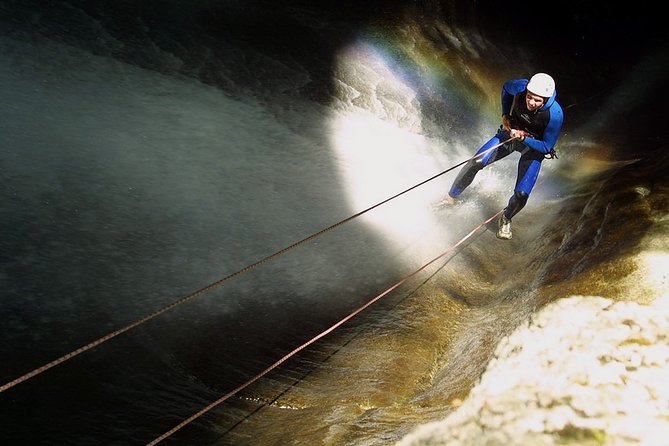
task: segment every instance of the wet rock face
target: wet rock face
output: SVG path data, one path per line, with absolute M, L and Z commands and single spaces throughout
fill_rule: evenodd
M 624 444 L 666 444 L 669 434 L 669 348 L 669 295 L 648 306 L 630 302 L 616 302 L 600 297 L 573 296 L 551 303 L 501 343 L 480 382 L 472 391 L 461 407 L 444 420 L 422 426 L 399 442 L 397 446 L 461 444 L 531 444 L 536 445 L 569 444 L 617 445 Z

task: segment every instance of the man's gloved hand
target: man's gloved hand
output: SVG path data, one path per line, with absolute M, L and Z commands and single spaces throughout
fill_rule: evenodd
M 511 129 L 510 131 L 510 135 L 511 137 L 519 140 L 522 141 L 528 136 L 529 136 L 529 133 L 519 129 Z

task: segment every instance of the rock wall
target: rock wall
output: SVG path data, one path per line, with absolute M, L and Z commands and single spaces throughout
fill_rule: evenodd
M 669 294 L 647 305 L 596 297 L 573 296 L 556 301 L 548 305 L 501 343 L 481 380 L 458 409 L 443 420 L 421 426 L 398 442 L 397 446 L 477 445 L 562 445 L 567 444 L 590 445 L 669 445 Z

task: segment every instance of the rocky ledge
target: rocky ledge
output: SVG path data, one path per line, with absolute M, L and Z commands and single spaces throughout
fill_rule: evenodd
M 553 302 L 535 314 L 530 320 L 501 342 L 480 381 L 461 405 L 444 420 L 423 425 L 398 442 L 397 446 L 474 445 L 536 445 L 669 445 L 669 294 L 648 305 L 588 296 L 574 296 Z

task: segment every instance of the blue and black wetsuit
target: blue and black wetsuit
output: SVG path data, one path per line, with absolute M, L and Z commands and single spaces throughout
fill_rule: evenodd
M 524 207 L 537 179 L 545 155 L 550 154 L 556 145 L 563 123 L 563 111 L 556 99 L 556 92 L 536 111 L 528 111 L 526 104 L 526 99 L 528 79 L 508 80 L 503 86 L 501 98 L 502 115 L 508 115 L 511 128 L 523 130 L 531 134 L 522 141 L 514 140 L 502 145 L 480 157 L 474 158 L 465 165 L 454 182 L 449 192 L 450 197 L 457 197 L 469 186 L 478 172 L 484 167 L 509 155 L 515 151 L 521 152 L 514 194 L 510 199 L 504 213 L 509 220 Z M 477 151 L 477 155 L 510 138 L 510 134 L 500 126 L 497 133 Z

